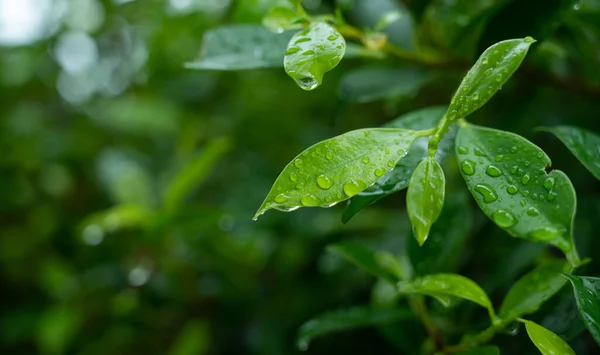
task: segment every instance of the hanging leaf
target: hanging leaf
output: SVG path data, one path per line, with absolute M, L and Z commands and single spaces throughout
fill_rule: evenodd
M 571 347 L 563 340 L 555 334 L 549 330 L 531 321 L 525 320 L 521 321 L 525 323 L 526 329 L 530 339 L 543 355 L 555 355 L 559 354 L 566 355 L 575 355 L 575 353 Z
M 286 166 L 275 182 L 268 195 L 256 214 L 255 219 L 269 209 L 273 208 L 284 211 L 292 211 L 302 207 L 330 207 L 357 194 L 374 183 L 382 176 L 394 168 L 397 162 L 405 156 L 413 141 L 419 136 L 419 132 L 408 130 L 384 128 L 377 129 L 363 129 L 352 131 L 316 144 L 304 151 Z
M 291 38 L 285 51 L 284 66 L 286 73 L 295 80 L 299 87 L 305 90 L 312 90 L 321 85 L 324 73 L 329 71 L 336 67 L 344 55 L 346 48 L 346 43 L 342 35 L 333 27 L 328 24 L 321 22 L 313 22 L 307 28 L 297 33 Z
M 445 194 L 445 177 L 442 168 L 434 158 L 428 157 L 418 165 L 413 174 L 410 181 L 407 193 L 407 209 L 409 217 L 415 233 L 415 237 L 419 244 L 423 245 L 427 238 L 431 227 L 438 218 L 442 210 Z
M 344 75 L 340 81 L 339 94 L 340 99 L 350 102 L 356 102 L 365 103 L 387 98 L 415 95 L 420 88 L 422 86 L 430 80 L 430 76 L 421 70 L 415 69 L 369 68 L 361 68 L 349 72 Z
M 570 126 L 556 126 L 554 127 L 542 127 L 540 130 L 552 133 L 562 141 L 572 153 L 596 178 L 600 180 L 600 136 L 581 128 Z
M 585 324 L 595 340 L 600 346 L 600 278 L 592 277 L 584 277 L 572 275 L 564 275 L 571 283 L 573 287 L 577 303 L 577 307 Z
M 461 172 L 470 190 L 482 211 L 500 227 L 513 236 L 541 242 L 546 242 L 556 246 L 564 252 L 573 266 L 578 265 L 580 261 L 572 239 L 572 224 L 575 212 L 576 198 L 574 189 L 569 179 L 562 171 L 556 170 L 547 173 L 545 169 L 551 165 L 550 158 L 538 147 L 524 138 L 512 133 L 467 124 L 460 127 L 456 142 L 456 152 Z

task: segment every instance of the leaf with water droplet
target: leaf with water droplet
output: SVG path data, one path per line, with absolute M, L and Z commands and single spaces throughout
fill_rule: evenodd
M 529 48 L 533 42 L 528 38 L 507 40 L 497 43 L 487 49 L 483 53 L 464 78 L 451 101 L 448 111 L 447 117 L 451 120 L 456 120 L 466 116 L 473 112 L 485 104 L 513 74 L 521 64 L 526 55 Z M 488 69 L 492 69 L 491 73 Z
M 285 30 L 299 29 L 302 28 L 302 21 L 308 21 L 294 9 L 287 6 L 276 6 L 271 8 L 267 14 L 263 17 L 262 22 L 264 26 L 273 31 L 277 33 L 281 33 Z
M 377 169 L 374 172 L 379 179 L 375 184 L 350 199 L 349 203 L 342 217 L 342 222 L 347 223 L 350 219 L 367 206 L 388 195 L 407 188 L 412 174 L 421 160 L 428 156 L 427 145 L 427 137 L 422 137 L 417 139 L 408 152 L 405 157 L 398 162 L 393 170 L 389 172 Z M 416 130 L 422 130 L 431 128 L 436 126 L 446 111 L 447 107 L 441 106 L 437 106 L 418 110 L 404 115 L 392 121 L 384 126 L 388 127 Z M 440 162 L 451 153 L 456 131 L 454 125 L 440 142 L 436 155 L 436 159 Z M 392 150 L 395 154 L 402 155 L 397 153 L 401 150 L 407 151 L 396 144 L 396 148 Z
M 547 242 L 561 249 L 574 266 L 580 262 L 572 238 L 572 225 L 575 212 L 576 198 L 574 189 L 568 178 L 562 171 L 554 170 L 547 174 L 545 169 L 551 165 L 549 157 L 538 147 L 524 138 L 512 133 L 466 124 L 459 129 L 456 142 L 457 146 L 468 147 L 468 153 L 464 154 L 457 150 L 456 154 L 460 166 L 468 160 L 477 166 L 471 175 L 461 171 L 469 189 L 478 203 L 482 211 L 499 226 L 513 236 L 541 242 Z M 499 150 L 503 152 L 501 161 L 496 160 Z M 510 149 L 516 144 L 520 146 L 518 152 Z
M 539 130 L 546 131 L 554 134 L 571 152 L 596 178 L 600 180 L 600 136 L 582 128 L 571 126 L 556 126 L 552 127 L 545 127 L 539 128 Z
M 254 217 L 255 219 L 271 208 L 287 211 L 291 208 L 319 206 L 325 207 L 347 199 L 359 193 L 366 188 L 376 182 L 379 178 L 375 172 L 379 169 L 389 172 L 404 155 L 394 154 L 385 154 L 386 149 L 402 149 L 406 152 L 418 136 L 418 132 L 404 129 L 388 128 L 377 128 L 355 130 L 313 145 L 300 154 L 287 165 L 275 182 L 265 200 Z M 276 197 L 282 193 L 288 198 L 283 202 L 277 202 Z M 369 165 L 362 162 L 365 157 L 369 159 Z M 333 152 L 331 157 L 327 156 L 326 152 Z M 393 164 L 390 168 L 389 164 L 390 160 Z
M 413 173 L 409 185 L 407 193 L 407 211 L 412 225 L 415 232 L 415 237 L 419 244 L 423 245 L 428 237 L 431 227 L 436 221 L 441 213 L 444 201 L 445 191 L 445 177 L 442 168 L 434 158 L 428 157 L 421 161 Z
M 472 280 L 463 276 L 456 274 L 434 274 L 415 279 L 409 282 L 400 282 L 398 285 L 399 292 L 411 294 L 414 293 L 422 294 L 438 298 L 441 297 L 442 304 L 446 300 L 448 296 L 462 298 L 478 304 L 487 309 L 492 319 L 495 315 L 491 302 L 483 289 Z
M 410 310 L 403 308 L 392 308 L 354 307 L 347 309 L 341 309 L 329 312 L 318 316 L 306 322 L 300 327 L 297 339 L 297 345 L 300 350 L 306 350 L 312 340 L 318 337 L 332 333 L 364 327 L 384 325 L 401 320 L 415 318 Z
M 544 264 L 526 274 L 522 277 L 511 287 L 504 300 L 499 311 L 499 316 L 504 320 L 508 322 L 513 320 L 521 316 L 535 312 L 546 301 L 560 290 L 567 281 L 561 275 L 569 265 L 561 260 L 555 260 Z
M 323 22 L 313 22 L 305 29 L 295 34 L 289 41 L 284 60 L 284 67 L 287 74 L 295 80 L 299 87 L 305 90 L 313 90 L 322 83 L 323 75 L 337 66 L 344 55 L 346 47 L 346 43 L 343 37 L 335 28 L 328 24 Z
M 571 283 L 573 287 L 578 309 L 583 321 L 595 340 L 600 346 L 600 278 L 570 275 L 564 275 Z
M 567 355 L 576 355 L 572 348 L 561 338 L 549 330 L 529 320 L 521 320 L 525 325 L 527 333 L 534 344 L 543 355 L 554 355 L 558 354 Z

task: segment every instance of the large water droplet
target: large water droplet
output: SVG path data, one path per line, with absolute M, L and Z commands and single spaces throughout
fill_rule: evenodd
M 516 224 L 517 221 L 515 217 L 509 212 L 501 209 L 493 213 L 493 219 L 495 223 L 499 226 L 503 228 L 507 228 L 512 226 Z
M 316 88 L 319 84 L 317 80 L 313 77 L 302 77 L 300 78 L 295 78 L 295 80 L 300 88 L 304 89 L 305 90 L 312 90 Z
M 555 181 L 554 178 L 550 177 L 549 177 L 544 181 L 543 186 L 547 191 L 550 191 L 554 186 Z
M 287 201 L 288 201 L 289 197 L 284 194 L 280 194 L 276 196 L 274 200 L 275 200 L 276 203 L 283 203 Z
M 328 189 L 332 187 L 333 183 L 330 178 L 324 175 L 320 175 L 316 178 L 318 186 L 322 189 Z
M 346 182 L 343 187 L 344 193 L 349 197 L 351 197 L 357 194 L 366 188 L 366 183 L 360 180 L 353 180 Z
M 317 206 L 320 204 L 320 200 L 316 197 L 313 195 L 307 194 L 309 195 L 304 195 L 301 199 L 301 201 L 302 205 L 307 206 Z
M 506 189 L 506 190 L 510 195 L 514 195 L 518 192 L 518 188 L 514 185 L 509 185 Z
M 480 194 L 481 194 L 485 203 L 490 203 L 496 201 L 498 197 L 497 193 L 490 185 L 486 184 L 479 184 L 475 186 L 474 190 Z
M 543 240 L 545 241 L 554 239 L 560 236 L 561 235 L 560 231 L 556 228 L 551 226 L 549 226 L 540 228 L 534 230 L 529 233 L 530 237 L 531 237 L 537 240 Z
M 285 55 L 289 55 L 294 54 L 300 51 L 302 49 L 299 47 L 290 47 L 286 49 Z M 296 43 L 298 43 L 297 41 Z
M 539 211 L 534 207 L 529 207 L 527 211 L 527 214 L 530 216 L 537 216 L 539 215 Z
M 468 153 L 468 148 L 464 146 L 458 146 L 457 150 L 459 154 L 463 154 L 463 155 Z
M 466 175 L 471 176 L 475 173 L 475 169 L 476 163 L 472 162 L 474 161 L 467 160 L 463 160 L 465 161 L 461 162 L 461 171 Z
M 530 180 L 530 178 L 529 174 L 525 174 L 521 179 L 521 183 L 524 185 L 527 185 Z
M 493 165 L 489 165 L 486 170 L 486 174 L 491 177 L 497 177 L 501 175 L 502 174 L 499 168 Z

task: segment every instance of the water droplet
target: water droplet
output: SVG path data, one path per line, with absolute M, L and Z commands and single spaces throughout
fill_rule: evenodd
M 551 191 L 548 193 L 547 200 L 548 201 L 550 202 L 555 200 L 557 196 L 557 193 L 553 191 Z
M 506 189 L 506 190 L 510 195 L 514 195 L 518 192 L 518 188 L 514 185 L 509 185 Z
M 288 196 L 287 196 L 283 194 L 280 194 L 276 196 L 274 200 L 275 200 L 276 203 L 283 203 L 289 200 Z
M 483 198 L 485 203 L 489 203 L 493 202 L 497 200 L 498 196 L 496 192 L 490 185 L 484 184 L 479 184 L 475 186 L 474 190 L 480 194 L 481 194 Z
M 543 241 L 555 239 L 561 235 L 560 231 L 556 228 L 551 226 L 546 226 L 548 227 L 544 227 L 531 231 L 529 234 L 531 237 L 537 240 L 545 240 Z
M 499 54 L 499 50 L 495 49 L 497 50 L 494 50 L 493 54 L 494 52 L 494 55 L 498 55 Z
M 302 77 L 300 78 L 294 78 L 299 87 L 305 90 L 312 90 L 316 88 L 319 84 L 317 80 L 313 77 Z
M 493 165 L 489 165 L 486 170 L 486 174 L 491 177 L 497 177 L 501 175 L 502 173 L 499 168 Z
M 468 153 L 468 148 L 464 146 L 458 146 L 457 151 L 458 149 L 459 154 L 463 154 L 463 155 Z
M 296 174 L 292 172 L 293 173 L 290 173 L 289 177 L 292 182 L 296 182 L 297 180 L 297 176 Z
M 369 158 L 365 156 L 365 157 L 362 158 L 362 162 L 365 164 L 367 164 L 371 161 L 370 160 Z
M 364 133 L 365 137 L 366 137 L 370 136 L 371 132 L 369 131 L 364 131 Z
M 374 173 L 377 177 L 380 177 L 384 175 L 385 174 L 385 170 L 381 168 L 379 168 L 375 170 Z
M 333 158 L 333 154 L 331 152 L 327 152 L 326 154 L 326 158 L 329 160 L 332 160 Z
M 554 178 L 550 177 L 544 181 L 543 186 L 547 191 L 550 191 L 554 186 L 555 181 Z
M 301 54 L 304 55 L 315 55 L 315 51 L 310 49 L 305 51 Z
M 465 85 L 462 87 L 462 91 L 464 92 L 467 92 L 469 88 L 469 85 Z
M 461 164 L 461 169 L 464 174 L 470 176 L 474 174 L 475 173 L 475 169 L 476 163 L 475 163 L 472 161 L 468 160 L 464 160 Z
M 295 167 L 299 169 L 301 169 L 303 166 L 303 161 L 300 159 L 295 159 L 294 164 Z
M 529 190 L 524 190 L 523 192 L 523 196 L 526 197 L 530 194 Z
M 363 190 L 367 187 L 365 183 L 363 181 L 359 180 L 353 180 L 346 182 L 343 187 L 343 190 L 345 194 L 349 197 L 351 197 L 357 194 Z
M 512 146 L 514 147 L 511 147 L 510 151 L 513 153 L 516 153 L 518 149 L 516 146 Z
M 302 190 L 304 188 L 304 184 L 303 183 L 299 183 L 294 187 L 298 190 Z
M 392 169 L 395 165 L 395 161 L 393 160 L 389 160 L 387 164 L 389 168 L 390 166 Z
M 321 189 L 328 189 L 332 187 L 333 183 L 331 180 L 331 179 L 324 175 L 319 175 L 316 180 L 318 185 Z
M 484 152 L 479 148 L 477 147 L 475 147 L 474 150 L 475 155 L 481 157 L 485 156 Z
M 524 38 L 524 42 L 527 43 L 534 43 L 535 41 L 535 39 L 531 38 L 533 37 L 528 36 Z
M 479 100 L 479 94 L 480 93 L 476 92 L 472 95 L 472 100 L 475 101 Z
M 287 212 L 291 212 L 296 210 L 300 208 L 300 206 L 276 206 L 272 207 L 280 211 Z
M 485 56 L 483 57 L 482 58 L 481 63 L 485 65 L 487 65 L 489 61 L 488 59 L 489 58 Z
M 294 54 L 300 51 L 302 49 L 299 47 L 290 47 L 286 49 L 285 55 L 289 55 Z
M 307 206 L 318 206 L 320 203 L 319 199 L 313 195 L 307 194 L 309 195 L 304 195 L 301 199 L 301 201 L 302 205 Z
M 389 149 L 386 148 L 385 150 L 385 154 L 387 155 L 391 154 L 390 153 Z
M 493 213 L 493 219 L 495 223 L 499 226 L 503 228 L 507 228 L 512 226 L 516 224 L 517 221 L 515 217 L 509 212 L 505 210 L 500 209 Z
M 512 174 L 516 174 L 518 167 L 516 166 L 512 166 L 510 169 L 510 171 Z
M 485 76 L 489 76 L 492 75 L 493 72 L 493 68 L 489 68 L 485 70 L 484 73 Z
M 295 44 L 297 44 L 310 41 L 312 40 L 308 37 L 303 37 L 296 40 Z
M 502 161 L 504 159 L 504 155 L 500 154 L 496 156 L 495 161 L 498 162 Z
M 402 149 L 401 149 L 397 151 L 397 154 L 401 156 L 404 156 L 406 153 L 406 151 Z
M 496 82 L 500 83 L 502 80 L 502 75 L 500 74 L 498 74 L 495 79 Z
M 525 174 L 521 179 L 521 183 L 524 185 L 527 185 L 530 180 L 530 178 L 529 174 Z
M 525 167 L 528 167 L 532 164 L 528 161 L 525 161 L 524 164 Z
M 542 154 L 541 152 L 537 154 L 537 158 L 541 158 L 539 159 L 543 158 L 543 152 Z
M 539 215 L 539 211 L 534 207 L 529 207 L 527 211 L 527 214 L 530 216 L 537 216 Z
M 338 37 L 338 35 L 334 34 L 332 34 L 328 36 L 327 39 L 331 41 L 333 41 L 337 39 Z
M 518 168 L 517 171 L 517 175 L 519 176 L 523 176 L 524 172 L 524 170 L 520 168 Z

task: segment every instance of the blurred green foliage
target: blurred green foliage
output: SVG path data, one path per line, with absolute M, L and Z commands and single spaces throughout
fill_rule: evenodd
M 346 226 L 340 222 L 344 207 L 300 210 L 292 214 L 269 212 L 256 223 L 250 220 L 283 166 L 307 146 L 352 129 L 382 125 L 400 115 L 424 107 L 447 104 L 465 72 L 485 47 L 497 40 L 532 35 L 539 39 L 519 71 L 489 103 L 469 117 L 472 122 L 521 134 L 541 146 L 553 161 L 553 166 L 566 172 L 578 191 L 575 237 L 581 257 L 594 260 L 577 270 L 581 275 L 600 276 L 600 184 L 552 135 L 533 132 L 534 127 L 569 124 L 600 133 L 600 1 L 370 0 L 302 1 L 311 14 L 333 14 L 337 7 L 348 21 L 360 29 L 373 28 L 389 13 L 400 14 L 381 31 L 396 47 L 444 60 L 444 66 L 432 61 L 424 65 L 379 54 L 376 35 L 364 43 L 372 48 L 342 61 L 315 92 L 301 91 L 281 68 L 235 72 L 195 72 L 183 67 L 197 57 L 205 31 L 227 24 L 260 24 L 265 13 L 285 0 L 68 0 L 20 1 L 0 0 L 0 277 L 3 293 L 0 308 L 0 352 L 10 354 L 294 354 L 299 326 L 320 312 L 359 305 L 388 306 L 397 300 L 385 286 L 333 253 L 325 253 L 325 245 L 349 241 L 397 255 L 411 253 L 416 274 L 455 271 L 480 283 L 497 309 L 512 284 L 523 274 L 560 253 L 546 246 L 511 238 L 487 219 L 465 193 L 454 159 L 444 160 L 449 205 L 431 231 L 430 248 L 442 257 L 424 264 L 413 238 L 404 205 L 405 191 L 390 195 L 356 215 Z M 426 346 L 426 332 L 418 322 L 408 318 L 376 328 L 358 329 L 314 340 L 307 354 L 414 354 Z M 577 354 L 597 354 L 598 346 L 582 325 L 571 289 L 565 287 L 529 318 L 568 340 Z M 453 341 L 469 330 L 485 328 L 485 309 L 473 304 L 452 302 L 448 308 L 428 299 L 433 322 Z M 515 325 L 514 330 L 493 338 L 504 354 L 536 354 L 522 326 Z M 372 80 L 391 67 L 393 76 Z

